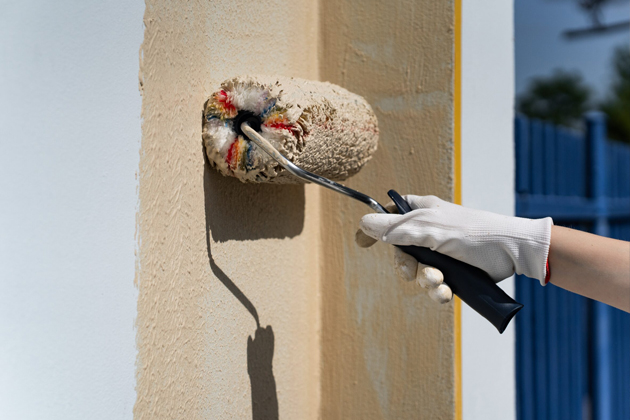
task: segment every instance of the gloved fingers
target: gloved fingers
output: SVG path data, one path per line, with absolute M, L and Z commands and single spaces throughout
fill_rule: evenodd
M 394 265 L 395 271 L 398 277 L 403 280 L 408 282 L 417 279 L 418 264 L 416 259 L 410 255 L 404 252 L 397 247 L 395 247 L 394 256 Z
M 443 282 L 444 278 L 443 273 L 439 269 L 417 262 L 417 267 L 416 282 L 422 287 L 426 289 L 434 289 L 440 286 Z
M 432 218 L 432 213 L 436 210 L 428 209 L 419 209 L 404 215 L 382 214 L 368 214 L 363 217 L 360 222 L 360 226 L 364 233 L 373 238 L 390 244 L 399 245 L 414 245 L 427 247 L 435 250 L 446 231 L 447 236 L 453 232 L 449 230 L 445 230 L 443 226 L 438 225 L 436 226 L 434 222 L 426 220 Z
M 439 303 L 446 303 L 452 300 L 453 293 L 449 286 L 443 283 L 444 277 L 442 272 L 438 269 L 418 262 L 415 258 L 396 247 L 394 253 L 395 267 L 395 271 L 399 278 L 405 281 L 411 281 L 415 279 L 420 286 L 428 290 L 429 297 L 433 300 Z
M 366 248 L 370 247 L 376 243 L 379 240 L 364 233 L 360 227 L 355 234 L 355 241 L 360 248 Z M 389 213 L 397 215 L 398 211 L 394 203 L 391 201 L 383 206 Z
M 394 214 L 381 214 L 371 213 L 363 216 L 360 222 L 360 229 L 367 235 L 378 240 L 382 240 L 385 233 L 398 221 L 405 216 Z
M 416 281 L 420 286 L 428 290 L 428 294 L 431 299 L 439 303 L 446 303 L 452 300 L 453 293 L 449 286 L 443 283 L 444 279 L 443 273 L 439 269 L 419 263 L 418 265 Z
M 433 300 L 441 304 L 451 302 L 453 295 L 452 291 L 449 286 L 445 284 L 441 284 L 441 285 L 428 291 L 429 297 Z

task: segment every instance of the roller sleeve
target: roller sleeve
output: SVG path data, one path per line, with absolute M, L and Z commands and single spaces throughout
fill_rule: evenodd
M 361 97 L 333 84 L 275 76 L 241 76 L 223 82 L 221 86 L 205 103 L 203 115 L 203 139 L 209 162 L 224 175 L 235 177 L 244 182 L 293 183 L 303 183 L 301 179 L 292 176 L 240 132 L 240 124 L 246 121 L 288 159 L 301 168 L 327 178 L 339 181 L 344 180 L 358 172 L 376 151 L 378 140 L 378 125 L 376 117 L 368 103 Z

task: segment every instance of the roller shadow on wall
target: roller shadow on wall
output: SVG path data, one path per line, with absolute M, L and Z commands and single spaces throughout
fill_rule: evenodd
M 303 231 L 305 212 L 305 194 L 304 185 L 245 184 L 236 179 L 221 175 L 218 171 L 211 167 L 203 150 L 205 163 L 204 170 L 204 189 L 206 204 L 206 217 L 213 241 L 220 242 L 231 240 L 252 240 L 270 238 L 293 238 Z
M 268 325 L 265 329 L 260 326 L 258 314 L 253 304 L 227 275 L 216 264 L 211 255 L 209 237 L 208 238 L 208 254 L 210 266 L 214 274 L 251 314 L 256 322 L 257 328 L 252 339 L 251 334 L 247 340 L 247 368 L 251 386 L 252 410 L 252 420 L 277 420 L 279 415 L 276 384 L 273 373 L 274 335 L 272 327 Z
M 236 298 L 253 317 L 257 327 L 253 339 L 251 335 L 247 338 L 247 370 L 250 378 L 252 405 L 252 420 L 278 420 L 279 413 L 275 378 L 273 374 L 274 334 L 270 325 L 265 328 L 261 327 L 259 317 L 255 306 L 239 288 L 215 262 L 212 256 L 210 234 L 218 226 L 222 226 L 221 222 L 213 225 L 212 220 L 217 217 L 221 217 L 217 211 L 211 211 L 212 207 L 216 202 L 217 191 L 212 189 L 216 186 L 211 181 L 210 172 L 214 172 L 206 159 L 204 173 L 204 184 L 207 250 L 210 268 L 215 276 Z M 302 224 L 291 226 L 284 233 L 298 231 L 294 235 L 300 234 L 302 228 Z M 219 228 L 219 236 L 222 240 L 237 239 Z M 222 214 L 223 218 L 230 218 L 230 213 Z M 261 236 L 264 237 L 285 237 L 289 234 L 282 236 Z M 234 197 L 230 197 L 231 203 L 234 204 Z M 214 234 L 213 239 L 220 241 Z M 302 185 L 302 200 L 304 201 Z M 302 220 L 303 218 L 303 203 L 302 205 Z M 238 213 L 243 216 L 245 212 Z

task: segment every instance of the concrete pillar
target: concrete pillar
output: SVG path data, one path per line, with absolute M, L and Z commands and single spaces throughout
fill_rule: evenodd
M 453 303 L 442 306 L 430 300 L 425 291 L 415 285 L 400 283 L 393 271 L 393 247 L 380 243 L 367 250 L 356 246 L 353 239 L 359 219 L 369 208 L 325 190 L 322 194 L 322 406 L 322 419 L 386 419 L 455 418 Z M 434 194 L 448 200 L 453 198 L 454 3 L 427 1 L 368 2 L 357 0 L 321 1 L 321 16 L 320 74 L 322 79 L 337 83 L 367 98 L 378 116 L 381 133 L 380 145 L 375 157 L 348 185 L 372 196 L 384 203 L 388 201 L 386 193 L 391 187 L 403 194 Z

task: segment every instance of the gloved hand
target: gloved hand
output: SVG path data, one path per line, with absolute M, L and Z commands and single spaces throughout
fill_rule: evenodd
M 477 267 L 488 273 L 496 283 L 515 273 L 538 279 L 544 286 L 551 233 L 552 219 L 548 218 L 534 220 L 500 215 L 485 211 L 470 209 L 444 201 L 434 196 L 417 196 L 409 195 L 404 197 L 413 210 L 405 215 L 368 213 L 361 219 L 360 228 L 368 237 L 388 243 L 399 245 L 413 245 L 426 247 Z M 406 279 L 416 279 L 421 286 L 429 289 L 429 296 L 439 302 L 448 302 L 452 297 L 452 293 L 446 284 L 442 284 L 443 278 L 439 270 L 416 263 L 414 258 L 397 249 L 395 266 L 398 275 Z M 356 237 L 366 245 L 367 241 L 358 233 Z
M 439 303 L 446 303 L 452 300 L 453 293 L 447 285 L 443 283 L 444 277 L 442 272 L 437 268 L 422 264 L 410 255 L 395 247 L 394 250 L 394 268 L 396 273 L 399 278 L 407 282 L 415 280 L 418 285 L 428 290 L 429 297 Z M 356 233 L 355 237 L 355 241 L 361 248 L 367 248 L 375 244 L 379 240 L 367 235 L 359 228 Z M 390 202 L 384 206 L 389 213 L 396 214 L 398 210 L 393 202 Z

